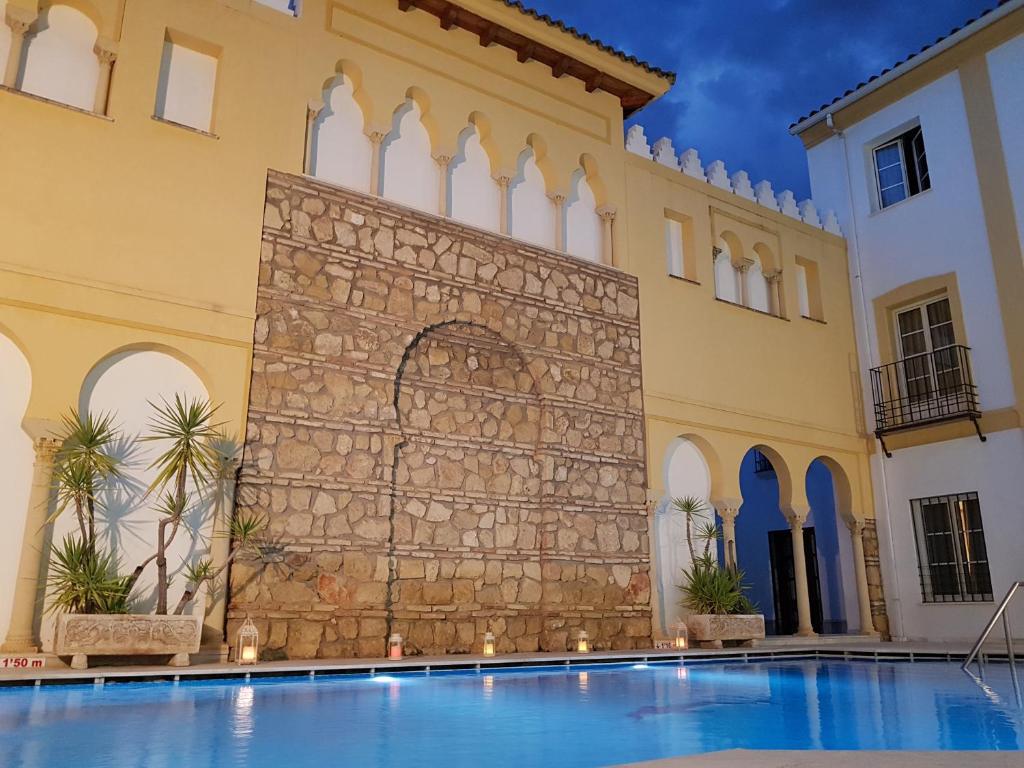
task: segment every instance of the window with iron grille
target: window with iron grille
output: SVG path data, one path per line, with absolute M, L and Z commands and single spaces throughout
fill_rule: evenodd
M 759 474 L 764 473 L 774 473 L 774 468 L 767 456 L 765 456 L 762 452 L 755 450 L 754 455 L 754 471 Z
M 993 595 L 978 495 L 974 492 L 915 499 L 911 503 L 920 571 L 923 602 L 961 602 L 992 601 Z

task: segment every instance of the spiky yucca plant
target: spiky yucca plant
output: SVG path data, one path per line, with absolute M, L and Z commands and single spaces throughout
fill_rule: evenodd
M 52 599 L 49 610 L 76 613 L 125 613 L 129 612 L 131 587 L 127 577 L 118 576 L 118 562 L 111 554 L 99 552 L 83 540 L 73 536 L 67 536 L 60 545 L 54 547 L 47 581 Z

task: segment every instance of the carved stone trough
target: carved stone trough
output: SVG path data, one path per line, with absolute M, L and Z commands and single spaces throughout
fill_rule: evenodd
M 709 615 L 693 614 L 685 618 L 689 637 L 692 643 L 699 643 L 701 648 L 722 648 L 725 642 L 733 642 L 748 647 L 753 647 L 756 641 L 765 639 L 764 615 Z
M 199 651 L 201 637 L 202 615 L 152 615 L 58 614 L 57 619 L 54 651 L 57 656 L 72 656 L 71 667 L 75 669 L 87 669 L 89 656 L 171 656 L 169 664 L 173 666 L 189 666 L 189 655 Z

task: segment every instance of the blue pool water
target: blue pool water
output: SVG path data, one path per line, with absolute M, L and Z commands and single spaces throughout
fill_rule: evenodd
M 986 687 L 979 686 L 952 664 L 807 661 L 774 661 L 762 663 L 582 667 L 380 676 L 302 678 L 182 683 L 141 683 L 0 689 L 0 766 L 102 768 L 237 766 L 276 768 L 437 765 L 500 768 L 504 766 L 599 766 L 731 748 L 767 749 L 1020 750 L 1024 744 L 1024 718 L 1014 702 L 1007 667 L 990 666 Z

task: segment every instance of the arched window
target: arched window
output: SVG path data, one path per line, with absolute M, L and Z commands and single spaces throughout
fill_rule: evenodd
M 600 264 L 602 258 L 603 229 L 601 220 L 596 211 L 596 199 L 583 169 L 578 169 L 574 175 L 570 197 L 565 208 L 566 242 L 566 251 L 572 255 Z
M 528 148 L 520 154 L 517 166 L 517 176 L 510 188 L 510 233 L 513 237 L 548 248 L 554 248 L 556 243 L 555 234 L 556 221 L 554 205 L 547 195 L 545 179 L 537 163 L 533 148 Z
M 751 258 L 752 262 L 744 275 L 746 283 L 746 298 L 748 307 L 764 312 L 771 312 L 771 305 L 768 282 L 764 274 L 764 269 L 760 257 L 755 254 Z
M 99 32 L 92 20 L 77 9 L 64 5 L 55 5 L 46 9 L 37 20 L 32 36 L 27 42 L 27 49 L 19 87 L 26 92 L 86 110 L 93 110 L 99 76 L 99 62 L 93 50 Z
M 460 134 L 458 153 L 450 165 L 447 210 L 452 218 L 495 232 L 500 231 L 500 188 L 492 177 L 490 158 L 482 145 L 480 133 L 476 126 L 469 126 Z
M 439 207 L 440 175 L 439 166 L 432 156 L 430 136 L 423 124 L 421 107 L 415 99 L 409 98 L 394 114 L 393 127 L 382 147 L 381 192 L 384 197 L 412 207 L 436 213 Z
M 348 75 L 340 75 L 324 94 L 325 107 L 318 116 L 314 125 L 310 164 L 311 174 L 326 181 L 364 192 L 369 192 L 372 161 L 373 145 L 364 132 L 364 115 L 354 96 L 354 83 Z
M 738 281 L 738 272 L 733 266 L 731 250 L 726 241 L 719 239 L 717 246 L 719 250 L 714 259 L 716 297 L 722 300 L 738 304 L 740 297 Z

